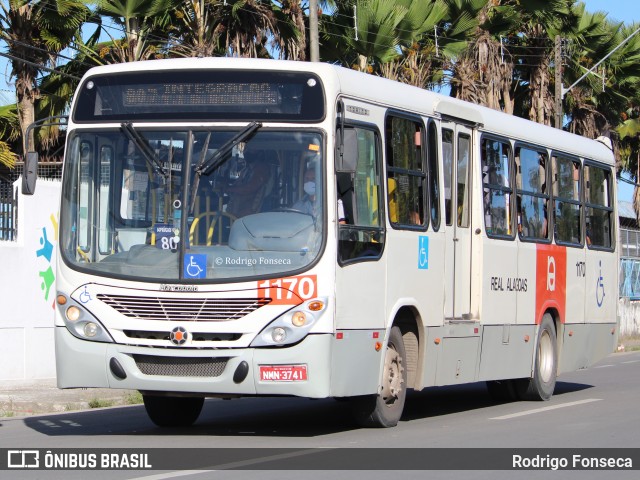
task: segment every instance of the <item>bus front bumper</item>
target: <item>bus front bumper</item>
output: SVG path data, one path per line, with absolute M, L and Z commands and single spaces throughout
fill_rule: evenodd
M 207 350 L 174 348 L 162 349 L 93 342 L 79 339 L 70 334 L 66 327 L 55 327 L 57 382 L 59 388 L 112 388 L 159 392 L 191 393 L 214 396 L 289 395 L 313 398 L 322 398 L 330 396 L 331 354 L 333 335 L 327 334 L 309 335 L 302 342 L 290 347 Z

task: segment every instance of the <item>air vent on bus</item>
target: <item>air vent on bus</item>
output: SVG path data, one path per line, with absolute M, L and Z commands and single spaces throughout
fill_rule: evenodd
M 214 322 L 238 320 L 272 301 L 268 298 L 225 298 L 219 299 L 203 298 L 154 297 L 102 294 L 98 294 L 97 298 L 123 315 L 132 318 L 150 320 L 188 321 L 210 321 Z
M 213 377 L 219 377 L 223 372 L 230 357 L 205 358 L 201 357 L 174 357 L 156 356 L 135 354 L 133 357 L 137 366 L 142 373 L 147 375 L 160 376 Z

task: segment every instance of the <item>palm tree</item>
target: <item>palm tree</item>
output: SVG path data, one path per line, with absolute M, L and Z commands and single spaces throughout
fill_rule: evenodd
M 637 56 L 640 42 L 628 44 L 624 51 L 624 56 L 614 55 L 593 73 L 582 80 L 565 96 L 564 109 L 570 121 L 568 127 L 571 132 L 590 138 L 596 138 L 620 122 L 620 112 L 627 109 L 629 92 L 627 87 L 623 95 L 618 82 L 627 82 L 626 78 L 635 70 L 635 79 L 637 80 L 638 68 L 626 59 L 635 50 Z M 575 7 L 574 11 L 578 18 L 577 28 L 571 32 L 572 48 L 566 66 L 563 70 L 563 81 L 567 84 L 572 84 L 617 46 L 623 39 L 623 23 L 607 21 L 605 12 L 587 12 L 583 3 Z M 638 93 L 636 80 L 634 83 L 634 94 Z
M 274 2 L 276 6 L 275 11 L 277 20 L 279 41 L 277 46 L 281 53 L 283 59 L 304 61 L 309 57 L 307 37 L 307 29 L 308 21 L 304 11 L 305 6 L 301 0 L 283 0 L 278 2 Z
M 489 3 L 485 0 L 447 0 L 451 27 L 445 32 L 448 44 L 451 37 L 456 38 L 463 47 L 461 51 L 447 53 L 452 60 L 451 96 L 511 113 L 513 104 L 510 93 L 513 66 L 511 56 L 496 39 L 499 33 L 503 33 L 511 23 L 514 16 L 513 8 L 501 6 L 499 1 Z
M 382 76 L 425 89 L 430 84 L 434 83 L 436 73 L 441 71 L 441 62 L 438 62 L 435 36 L 438 28 L 444 22 L 448 22 L 447 15 L 449 11 L 445 1 L 441 0 L 426 3 L 424 2 L 401 1 L 400 4 L 407 9 L 397 28 L 397 35 L 401 54 L 396 56 L 393 60 L 380 64 L 378 68 Z
M 426 2 L 413 2 L 409 0 L 344 0 L 336 2 L 336 9 L 329 15 L 325 15 L 321 23 L 322 29 L 322 59 L 330 61 L 336 61 L 361 71 L 375 72 L 389 78 L 424 85 L 423 77 L 418 69 L 427 66 L 428 59 L 425 53 L 429 47 L 419 43 L 425 33 L 432 30 L 445 17 L 446 7 L 441 0 Z
M 270 55 L 267 49 L 267 43 L 270 39 L 277 45 L 280 40 L 278 26 L 278 20 L 275 12 L 276 6 L 269 0 L 227 0 L 221 6 L 219 1 L 213 21 L 216 25 L 216 33 L 220 38 L 223 51 L 228 55 L 238 57 L 269 57 Z
M 218 0 L 186 0 L 179 5 L 172 16 L 175 20 L 169 30 L 171 37 L 168 47 L 170 55 L 193 57 L 204 57 L 223 53 L 220 47 L 220 37 L 215 20 L 215 10 L 223 4 Z
M 35 104 L 40 96 L 38 78 L 43 71 L 56 66 L 57 54 L 72 43 L 84 21 L 89 17 L 90 11 L 81 0 L 9 0 L 6 5 L 3 1 L 0 7 L 0 37 L 8 44 L 8 51 L 11 56 L 12 74 L 15 79 L 19 123 L 25 148 L 31 151 L 34 147 L 33 133 L 26 138 L 27 127 L 35 120 Z
M 96 0 L 97 7 L 96 14 L 110 19 L 122 30 L 122 37 L 118 34 L 115 39 L 108 30 L 104 30 L 111 39 L 110 43 L 103 46 L 99 54 L 101 58 L 109 63 L 115 63 L 137 61 L 153 58 L 159 54 L 166 46 L 169 40 L 166 31 L 170 27 L 171 15 L 183 2 L 179 0 Z M 88 49 L 84 49 L 84 53 L 90 53 Z
M 572 7 L 576 0 L 505 0 L 504 5 L 512 5 L 517 9 L 518 15 L 517 36 L 512 37 L 519 42 L 520 50 L 520 60 L 515 63 L 520 76 L 525 79 L 528 90 L 528 110 L 526 110 L 527 103 L 522 101 L 523 110 L 521 114 L 533 121 L 551 126 L 551 122 L 554 117 L 554 102 L 551 87 L 551 61 L 553 54 L 555 35 L 563 36 L 575 29 L 577 19 Z
M 10 169 L 15 168 L 16 156 L 12 148 L 11 144 L 16 141 L 19 137 L 18 119 L 17 110 L 15 105 L 0 106 L 0 164 Z

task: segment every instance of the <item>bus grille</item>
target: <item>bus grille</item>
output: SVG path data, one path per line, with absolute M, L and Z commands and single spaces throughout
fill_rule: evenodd
M 237 320 L 253 312 L 259 308 L 271 302 L 270 298 L 226 298 L 222 299 L 202 298 L 190 298 L 156 297 L 98 294 L 97 298 L 123 315 L 131 318 L 151 320 L 186 321 L 196 321 L 213 322 Z
M 222 333 L 200 332 L 189 332 L 193 342 L 211 341 L 220 342 L 228 341 L 227 342 L 239 340 L 243 335 L 239 333 Z M 123 333 L 129 338 L 136 339 L 155 340 L 159 340 L 170 341 L 170 332 L 147 331 L 137 330 L 123 330 Z
M 223 372 L 229 359 L 228 357 L 207 358 L 197 357 L 173 357 L 142 355 L 137 354 L 133 356 L 137 366 L 143 374 L 157 376 L 192 377 L 219 377 Z

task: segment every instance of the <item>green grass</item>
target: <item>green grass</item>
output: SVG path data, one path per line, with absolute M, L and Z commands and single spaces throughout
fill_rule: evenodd
M 138 391 L 132 391 L 132 392 L 128 394 L 125 398 L 125 404 L 128 405 L 134 405 L 143 403 L 143 401 L 142 394 Z
M 88 403 L 89 408 L 101 408 L 110 407 L 114 405 L 114 401 L 103 400 L 96 398 L 92 399 Z

